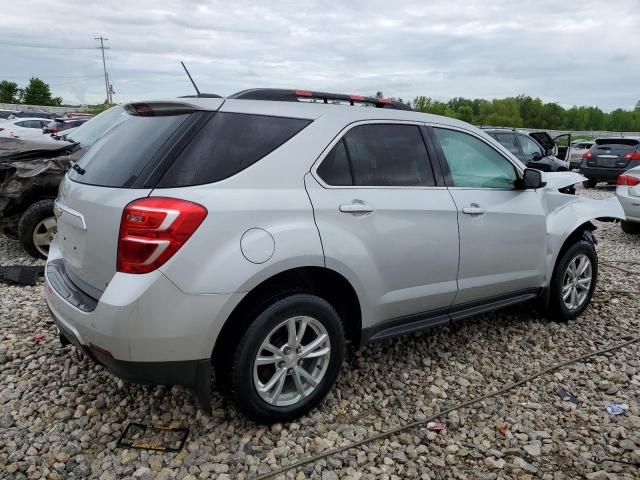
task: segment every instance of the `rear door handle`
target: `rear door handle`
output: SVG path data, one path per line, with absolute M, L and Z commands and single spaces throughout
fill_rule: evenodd
M 359 200 L 355 200 L 348 204 L 341 204 L 339 207 L 340 212 L 347 213 L 371 213 L 374 211 L 374 207 L 371 205 Z
M 464 214 L 473 215 L 481 215 L 487 212 L 486 211 L 486 210 L 478 205 L 479 204 L 472 203 L 471 206 L 467 207 L 463 207 L 462 211 Z

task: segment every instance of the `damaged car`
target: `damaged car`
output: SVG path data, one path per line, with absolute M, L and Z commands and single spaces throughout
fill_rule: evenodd
M 0 138 L 0 232 L 12 238 L 19 240 L 26 252 L 35 257 L 47 258 L 50 244 L 56 232 L 56 221 L 53 208 L 59 185 L 66 171 L 76 163 L 93 143 L 119 122 L 124 112 L 123 107 L 117 106 L 104 112 L 82 125 L 65 137 L 65 141 L 54 141 L 42 142 L 13 138 Z
M 62 181 L 56 203 L 59 230 L 51 246 L 45 272 L 45 297 L 64 344 L 70 343 L 117 376 L 136 383 L 182 385 L 193 389 L 202 409 L 210 411 L 212 380 L 245 414 L 261 422 L 288 421 L 306 413 L 319 404 L 335 384 L 348 348 L 429 328 L 526 301 L 538 301 L 549 317 L 558 320 L 576 319 L 588 307 L 597 282 L 598 262 L 592 220 L 625 219 L 618 201 L 599 201 L 561 192 L 585 179 L 574 172 L 548 173 L 528 168 L 488 134 L 460 120 L 415 112 L 392 100 L 303 90 L 252 89 L 224 98 L 185 98 L 126 104 L 124 121 L 95 144 Z

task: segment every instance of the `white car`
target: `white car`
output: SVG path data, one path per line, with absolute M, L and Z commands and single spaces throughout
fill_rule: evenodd
M 636 167 L 626 171 L 618 177 L 616 191 L 616 195 L 625 212 L 626 220 L 621 223 L 622 230 L 626 233 L 632 234 L 636 234 L 640 233 L 640 167 Z
M 48 136 L 43 135 L 42 128 L 52 121 L 51 119 L 43 118 L 15 118 L 13 119 L 5 120 L 0 125 L 0 137 L 10 138 L 33 139 L 43 139 Z

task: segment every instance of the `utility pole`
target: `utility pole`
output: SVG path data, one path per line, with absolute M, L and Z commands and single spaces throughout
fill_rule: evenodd
M 105 80 L 106 98 L 107 103 L 112 104 L 111 88 L 110 87 L 108 75 L 106 68 L 106 66 L 104 50 L 110 48 L 104 46 L 104 41 L 107 41 L 108 39 L 101 36 L 99 37 L 94 37 L 95 39 L 100 41 L 100 46 L 95 48 L 101 49 L 102 53 L 102 57 L 104 73 Z

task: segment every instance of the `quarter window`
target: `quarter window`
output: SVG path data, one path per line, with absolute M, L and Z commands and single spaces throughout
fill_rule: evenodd
M 439 128 L 433 129 L 440 144 L 451 173 L 454 187 L 512 189 L 517 176 L 515 167 L 505 158 L 487 144 L 473 136 L 459 131 Z
M 419 128 L 414 125 L 388 124 L 372 124 L 357 126 L 350 130 L 325 158 L 317 170 L 318 175 L 329 185 L 381 186 L 435 186 L 435 180 L 429 161 L 427 150 Z

